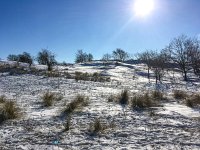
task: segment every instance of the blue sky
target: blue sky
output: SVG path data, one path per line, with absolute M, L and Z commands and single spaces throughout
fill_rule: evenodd
M 185 34 L 192 37 L 200 35 L 200 0 L 155 0 L 155 8 L 153 12 L 144 18 L 139 18 L 134 15 L 133 9 L 134 0 L 0 0 L 0 58 L 4 59 L 10 54 L 18 54 L 25 51 L 30 53 L 35 56 L 42 48 L 47 48 L 56 54 L 58 61 L 74 62 L 76 50 L 82 49 L 86 52 L 93 54 L 95 59 L 100 59 L 104 53 L 110 53 L 117 48 L 121 48 L 128 52 L 133 54 L 148 49 L 159 50 L 163 48 L 169 43 L 171 39 L 180 35 Z

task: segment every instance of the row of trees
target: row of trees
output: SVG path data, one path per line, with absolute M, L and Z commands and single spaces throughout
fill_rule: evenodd
M 196 38 L 191 38 L 184 35 L 182 35 L 178 37 L 173 39 L 166 47 L 159 52 L 151 50 L 146 51 L 137 55 L 137 59 L 147 64 L 148 70 L 148 77 L 150 80 L 150 76 L 149 72 L 151 68 L 152 69 L 155 75 L 156 79 L 156 83 L 161 80 L 165 72 L 165 70 L 170 69 L 176 67 L 183 73 L 184 80 L 187 81 L 188 79 L 188 72 L 193 69 L 194 74 L 200 76 L 200 43 L 198 39 Z M 38 53 L 36 58 L 31 57 L 29 53 L 25 52 L 21 54 L 17 55 L 11 55 L 7 56 L 8 60 L 28 63 L 31 67 L 32 64 L 35 59 L 39 64 L 47 65 L 48 66 L 48 70 L 52 70 L 53 64 L 54 66 L 57 62 L 55 59 L 55 54 L 54 54 L 50 51 L 46 49 L 43 49 Z M 111 53 L 113 54 L 108 54 L 108 53 L 103 55 L 102 59 L 105 63 L 111 60 L 120 61 L 122 62 L 128 60 L 130 57 L 128 53 L 123 50 L 118 48 Z M 91 62 L 93 59 L 93 55 L 90 53 L 86 53 L 81 50 L 78 50 L 76 54 L 75 61 L 77 63 Z
M 54 65 L 58 62 L 55 59 L 55 54 L 50 51 L 46 49 L 43 49 L 37 54 L 36 58 L 32 57 L 29 53 L 25 52 L 21 53 L 23 54 L 16 55 L 12 54 L 8 55 L 7 59 L 10 61 L 15 61 L 27 63 L 28 63 L 30 67 L 32 65 L 35 60 L 36 62 L 37 60 L 38 64 L 46 65 L 48 66 L 48 70 L 51 70 L 53 65 Z M 129 56 L 128 53 L 121 49 L 115 49 L 117 50 L 113 51 L 112 55 L 110 54 L 105 54 L 102 59 L 102 60 L 106 61 L 113 60 L 119 61 L 123 61 L 127 60 Z M 83 52 L 83 50 L 78 50 L 75 57 L 75 61 L 76 63 L 80 63 L 91 62 L 93 59 L 93 55 L 90 53 Z
M 78 52 L 76 54 L 75 62 L 77 63 L 90 62 L 93 60 L 93 55 L 90 53 L 88 54 L 82 51 L 83 50 L 78 50 Z
M 113 60 L 122 62 L 128 59 L 129 58 L 129 54 L 125 51 L 119 48 L 115 50 L 111 53 L 113 54 L 109 54 L 107 53 L 103 55 L 102 60 L 105 62 L 109 62 L 107 61 Z
M 29 65 L 30 68 L 32 64 L 35 59 L 38 63 L 38 64 L 47 65 L 48 69 L 48 71 L 51 71 L 53 66 L 54 65 L 58 62 L 55 59 L 55 54 L 54 54 L 50 51 L 46 49 L 43 49 L 38 53 L 36 58 L 32 57 L 29 53 L 25 52 L 22 52 L 24 53 L 18 55 L 14 55 L 12 54 L 8 55 L 7 59 L 10 61 L 15 61 L 19 62 L 28 63 Z
M 164 74 L 164 70 L 169 69 L 176 66 L 182 73 L 185 81 L 189 80 L 188 79 L 188 72 L 192 70 L 193 70 L 196 75 L 200 76 L 200 43 L 198 39 L 196 38 L 191 38 L 184 35 L 182 35 L 176 38 L 175 38 L 170 42 L 168 46 L 167 46 L 158 53 L 159 52 L 153 51 L 146 51 L 142 53 L 138 54 L 138 59 L 142 61 L 147 64 L 148 70 L 148 78 L 150 78 L 149 74 L 149 70 L 152 69 L 154 73 L 156 78 L 156 82 L 161 79 L 161 78 Z
M 25 52 L 21 53 L 23 54 L 16 55 L 12 54 L 8 55 L 7 59 L 11 61 L 15 61 L 27 63 L 30 65 L 28 66 L 31 66 L 33 62 L 33 59 L 29 53 Z

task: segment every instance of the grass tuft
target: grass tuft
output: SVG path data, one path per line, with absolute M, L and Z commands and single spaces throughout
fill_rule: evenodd
M 132 98 L 131 103 L 131 107 L 134 109 L 139 109 L 137 108 L 141 109 L 153 107 L 157 107 L 158 105 L 158 101 L 152 100 L 152 97 L 149 96 L 149 93 L 145 93 L 144 95 L 136 95 Z
M 43 101 L 43 105 L 46 107 L 48 107 L 52 106 L 54 101 L 57 101 L 62 99 L 63 97 L 64 96 L 51 92 L 47 92 L 45 93 L 44 93 L 42 97 L 41 97 Z
M 186 99 L 186 106 L 191 107 L 191 108 L 196 107 L 200 105 L 200 95 L 199 94 L 195 94 L 191 96 Z
M 102 82 L 110 82 L 110 78 L 108 77 L 103 76 L 99 73 L 96 72 L 92 74 L 86 73 L 88 72 L 84 73 L 80 72 L 75 72 L 75 77 L 74 77 L 76 81 L 82 80 L 87 81 Z
M 6 97 L 3 95 L 1 96 L 0 97 L 0 103 L 4 103 L 6 101 Z
M 70 114 L 74 112 L 75 110 L 83 108 L 83 107 L 88 105 L 88 99 L 90 98 L 83 96 L 85 95 L 77 95 L 74 100 L 69 103 L 66 107 L 63 112 L 68 113 L 66 114 Z
M 71 118 L 70 114 L 67 118 L 66 123 L 64 125 L 64 132 L 67 131 L 71 130 L 70 129 L 71 123 Z
M 119 104 L 123 105 L 127 105 L 129 102 L 129 95 L 128 90 L 123 90 L 119 96 L 118 99 Z
M 108 98 L 108 102 L 114 102 L 116 98 L 114 95 L 110 95 Z
M 96 118 L 93 123 L 90 124 L 89 128 L 89 132 L 93 135 L 95 135 L 102 132 L 106 129 L 106 125 L 105 125 L 101 122 L 100 118 Z
M 156 90 L 151 92 L 151 97 L 155 100 L 159 101 L 163 100 L 163 93 L 159 91 Z
M 10 101 L 4 101 L 6 102 L 2 103 L 3 104 L 2 108 L 0 112 L 0 123 L 2 123 L 4 121 L 11 119 L 15 119 L 19 117 L 20 117 L 19 109 L 17 107 L 15 103 L 16 102 Z
M 54 94 L 49 92 L 48 92 L 44 93 L 44 95 L 42 97 L 43 103 L 45 107 L 49 107 L 52 106 L 54 98 Z

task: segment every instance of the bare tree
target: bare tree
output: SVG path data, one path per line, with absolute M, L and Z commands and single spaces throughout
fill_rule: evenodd
M 93 60 L 93 55 L 90 53 L 88 54 L 82 51 L 83 50 L 78 50 L 76 54 L 75 62 L 77 63 L 90 62 Z
M 128 53 L 123 50 L 118 48 L 118 50 L 117 48 L 114 52 L 113 50 L 113 57 L 115 60 L 123 62 L 124 61 L 128 58 Z
M 87 56 L 87 61 L 90 62 L 93 60 L 93 56 L 90 52 Z
M 194 74 L 200 76 L 200 42 L 196 37 L 195 39 L 194 37 L 193 42 L 190 43 L 189 55 L 189 59 L 191 63 L 191 67 L 193 68 Z
M 22 62 L 30 64 L 29 65 L 30 68 L 33 63 L 33 59 L 29 53 L 25 52 L 22 53 L 24 54 L 19 54 L 18 56 L 19 60 L 17 61 Z
M 192 40 L 186 36 L 184 35 L 182 35 L 178 37 L 173 39 L 170 43 L 168 47 L 168 48 L 170 55 L 172 61 L 178 64 L 179 68 L 183 74 L 184 75 L 184 79 L 186 82 L 188 78 L 187 75 L 188 71 L 191 69 L 190 63 L 189 52 L 191 48 L 191 46 Z
M 7 60 L 10 61 L 18 61 L 19 59 L 18 55 L 11 54 L 7 56 Z
M 154 52 L 152 56 L 150 65 L 155 75 L 156 80 L 156 84 L 157 84 L 159 80 L 161 83 L 161 80 L 165 73 L 165 69 L 168 67 L 169 57 L 165 52 L 163 49 L 160 53 Z
M 29 68 L 33 63 L 33 59 L 32 56 L 28 53 L 27 52 L 23 52 L 23 53 L 18 55 L 14 55 L 12 54 L 8 55 L 7 59 L 10 61 L 16 61 L 20 62 L 27 63 L 29 64 Z
M 146 51 L 142 53 L 139 53 L 137 57 L 138 57 L 138 59 L 147 65 L 148 73 L 148 78 L 150 81 L 150 69 L 152 66 L 152 61 L 154 57 L 155 53 L 154 55 L 155 52 L 151 51 L 147 51 L 149 50 Z
M 37 58 L 36 58 L 39 64 L 46 65 L 47 65 L 48 69 L 48 71 L 51 71 L 54 64 L 55 65 L 56 64 L 55 55 L 56 54 L 54 54 L 50 51 L 46 49 L 42 49 L 42 51 L 38 53 Z
M 109 54 L 107 53 L 103 55 L 102 60 L 103 61 L 105 65 L 111 60 L 112 56 Z

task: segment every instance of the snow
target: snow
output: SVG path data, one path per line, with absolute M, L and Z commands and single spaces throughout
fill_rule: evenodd
M 172 92 L 177 89 L 192 93 L 199 92 L 199 81 L 185 83 L 181 78 L 181 74 L 177 72 L 168 72 L 162 82 L 156 85 L 153 77 L 149 81 L 146 76 L 147 70 L 144 64 L 133 64 L 119 63 L 116 67 L 114 63 L 106 67 L 100 62 L 93 62 L 86 64 L 77 64 L 70 66 L 56 66 L 55 70 L 66 71 L 72 75 L 75 71 L 93 73 L 98 72 L 107 75 L 111 78 L 111 82 L 105 82 L 79 81 L 77 82 L 73 79 L 67 79 L 62 77 L 58 78 L 50 78 L 42 76 L 31 75 L 25 74 L 26 75 L 12 76 L 4 73 L 0 77 L 0 95 L 4 95 L 8 98 L 16 101 L 20 109 L 23 113 L 23 117 L 19 119 L 9 120 L 0 125 L 0 149 L 22 149 L 26 150 L 31 149 L 75 149 L 101 149 L 105 150 L 124 149 L 161 149 L 165 150 L 172 149 L 200 149 L 200 134 L 199 129 L 200 123 L 197 118 L 200 118 L 200 108 L 193 109 L 188 107 L 183 103 L 178 103 L 172 96 Z M 151 91 L 157 89 L 163 91 L 169 100 L 162 103 L 163 106 L 153 109 L 155 116 L 150 116 L 150 111 L 146 110 L 142 111 L 134 111 L 129 106 L 123 107 L 114 102 L 108 102 L 109 95 L 116 95 L 125 89 L 129 90 L 130 94 L 137 93 L 143 93 L 146 91 Z M 63 131 L 66 121 L 60 117 L 61 112 L 66 104 L 73 100 L 77 94 L 83 94 L 89 97 L 89 105 L 78 111 L 73 114 L 69 131 Z M 107 125 L 114 120 L 115 127 L 107 129 L 101 133 L 95 136 L 91 136 L 88 132 L 90 123 L 99 118 Z M 63 99 L 59 101 L 54 102 L 53 106 L 48 108 L 42 107 L 41 95 L 47 91 L 58 93 L 63 95 Z M 34 65 L 39 69 L 46 69 L 46 66 L 40 65 Z M 12 63 L 4 61 L 3 63 Z M 19 64 L 25 66 L 27 65 Z
M 168 114 L 172 114 L 172 112 L 175 112 L 180 114 L 181 115 L 186 116 L 184 117 L 189 117 L 193 118 L 198 117 L 200 116 L 200 110 L 196 110 L 183 105 L 177 104 L 175 101 L 174 103 L 166 104 L 164 105 L 165 111 L 161 113 Z

